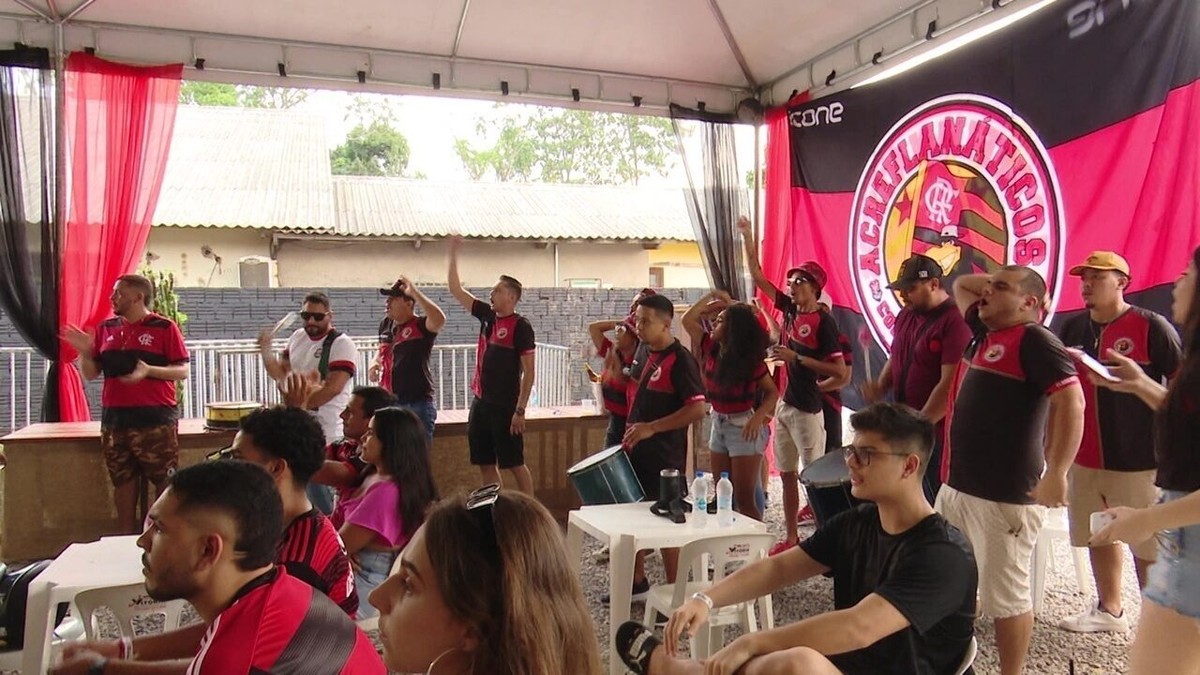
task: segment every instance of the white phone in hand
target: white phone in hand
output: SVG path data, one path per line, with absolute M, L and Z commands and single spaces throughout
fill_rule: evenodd
M 1069 352 L 1091 371 L 1107 381 L 1115 383 L 1119 383 L 1122 380 L 1111 374 L 1107 367 L 1093 357 L 1082 350 L 1077 348 L 1067 348 Z

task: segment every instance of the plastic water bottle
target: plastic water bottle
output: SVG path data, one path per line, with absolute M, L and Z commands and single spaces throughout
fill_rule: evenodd
M 717 518 L 719 526 L 724 527 L 732 526 L 733 522 L 733 510 L 732 506 L 733 496 L 733 486 L 728 476 L 728 472 L 721 472 L 721 477 L 717 484 Z
M 707 523 L 707 510 L 708 496 L 707 479 L 703 471 L 696 471 L 696 477 L 691 486 L 691 493 L 693 497 L 693 523 L 699 527 L 704 527 Z

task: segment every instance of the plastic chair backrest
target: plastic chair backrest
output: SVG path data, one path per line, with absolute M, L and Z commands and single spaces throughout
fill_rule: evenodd
M 972 666 L 977 656 L 978 648 L 978 643 L 976 637 L 972 636 L 963 660 L 956 671 L 954 675 L 964 675 Z
M 159 614 L 164 615 L 163 631 L 171 631 L 180 627 L 183 610 L 189 604 L 183 600 L 160 602 L 149 597 L 143 583 L 137 583 L 123 586 L 93 589 L 81 592 L 74 599 L 88 639 L 96 639 L 95 613 L 99 607 L 108 607 L 116 618 L 122 637 L 134 637 L 133 622 L 135 617 Z
M 763 534 L 716 536 L 687 543 L 680 552 L 680 570 L 690 569 L 692 581 L 715 583 L 721 580 L 730 572 L 729 567 L 734 564 L 748 564 L 765 557 L 775 541 L 775 536 L 768 533 Z M 675 585 L 673 599 L 673 607 L 680 607 L 686 600 L 688 574 L 679 574 Z M 713 565 L 713 577 L 709 579 L 708 570 L 703 558 L 706 553 L 711 557 Z M 719 530 L 714 529 L 714 534 L 719 535 Z

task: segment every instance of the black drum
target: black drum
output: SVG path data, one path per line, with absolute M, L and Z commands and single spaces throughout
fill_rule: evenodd
M 824 455 L 804 468 L 800 474 L 800 483 L 804 488 L 810 505 L 814 513 L 818 527 L 840 512 L 847 510 L 864 502 L 852 496 L 849 474 L 841 449 Z

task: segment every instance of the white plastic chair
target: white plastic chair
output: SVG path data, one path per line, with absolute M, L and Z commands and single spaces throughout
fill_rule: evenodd
M 184 608 L 189 605 L 185 600 L 178 600 L 162 602 L 154 600 L 147 595 L 144 584 L 138 583 L 123 586 L 93 589 L 79 593 L 74 601 L 79 613 L 79 617 L 83 624 L 87 639 L 96 639 L 96 610 L 101 607 L 108 607 L 115 616 L 122 637 L 134 637 L 133 624 L 134 618 L 158 614 L 164 616 L 163 632 L 175 630 L 180 627 Z
M 776 537 L 770 534 L 720 536 L 720 530 L 714 527 L 712 537 L 692 542 L 684 546 L 680 553 L 680 573 L 675 584 L 653 585 L 646 601 L 644 623 L 651 626 L 656 612 L 668 616 L 696 592 L 705 590 L 734 570 L 728 569 L 732 565 L 740 566 L 765 558 Z M 745 632 L 758 631 L 758 622 L 754 606 L 756 602 L 763 627 L 767 630 L 775 628 L 771 596 L 767 594 L 753 601 L 717 608 L 710 615 L 706 625 L 691 638 L 691 653 L 693 658 L 707 658 L 713 651 L 712 632 L 720 630 L 719 646 L 724 642 L 724 626 L 741 624 Z M 709 577 L 708 558 L 713 562 L 713 577 Z
M 963 660 L 956 670 L 954 675 L 964 675 L 972 666 L 977 656 L 978 650 L 978 643 L 976 637 L 972 636 Z
M 1044 603 L 1045 586 L 1047 577 L 1047 566 L 1052 572 L 1057 573 L 1056 564 L 1052 549 L 1053 542 L 1063 541 L 1071 548 L 1079 591 L 1084 594 L 1089 594 L 1090 563 L 1084 548 L 1070 546 L 1070 537 L 1066 508 L 1054 508 L 1048 510 L 1042 527 L 1035 542 L 1032 567 L 1032 581 L 1033 609 L 1035 613 L 1041 613 Z

